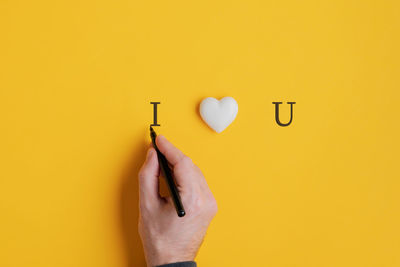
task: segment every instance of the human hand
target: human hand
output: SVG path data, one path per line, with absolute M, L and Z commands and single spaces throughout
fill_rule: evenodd
M 151 267 L 164 264 L 185 261 L 193 261 L 200 247 L 209 225 L 217 210 L 217 205 L 215 200 L 200 169 L 194 164 L 190 158 L 186 156 L 163 136 L 159 135 L 156 139 L 157 147 L 169 162 L 176 181 L 179 193 L 186 212 L 185 217 L 178 217 L 171 197 L 161 197 L 159 194 L 159 175 L 160 173 L 156 150 L 152 147 L 148 150 L 146 159 L 138 175 L 139 181 L 139 221 L 138 228 L 140 236 L 142 240 L 145 256 L 148 267 Z

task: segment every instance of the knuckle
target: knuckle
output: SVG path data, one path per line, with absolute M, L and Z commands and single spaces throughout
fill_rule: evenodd
M 141 169 L 138 174 L 138 179 L 140 183 L 142 183 L 146 181 L 149 176 L 149 174 L 148 170 L 144 169 Z
M 151 209 L 151 205 L 146 201 L 141 201 L 139 205 L 140 214 L 145 215 L 150 213 Z
M 205 206 L 206 212 L 213 216 L 217 213 L 218 209 L 217 203 L 213 195 L 211 194 L 209 194 L 206 196 L 205 203 L 206 201 Z
M 140 180 L 144 180 L 146 176 L 146 171 L 142 169 L 141 169 L 138 174 L 138 179 Z
M 199 196 L 195 196 L 197 197 L 192 197 L 192 207 L 196 210 L 201 210 L 204 214 L 208 214 L 212 216 L 213 216 L 217 213 L 218 209 L 217 203 L 214 197 L 213 196 L 209 197 Z
M 202 198 L 198 197 L 196 199 L 195 197 L 194 205 L 195 207 L 201 209 L 199 208 L 204 208 L 204 202 Z
M 218 211 L 218 206 L 216 201 L 215 198 L 212 198 L 209 202 L 209 210 L 212 215 L 215 215 Z
M 191 158 L 185 155 L 184 155 L 181 160 L 182 164 L 186 166 L 192 166 L 193 164 L 193 162 Z
M 199 211 L 204 210 L 205 206 L 204 205 L 204 201 L 202 197 L 198 194 L 192 194 L 189 199 L 190 204 L 194 209 Z

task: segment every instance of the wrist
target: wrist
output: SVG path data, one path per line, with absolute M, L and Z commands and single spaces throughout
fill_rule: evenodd
M 148 267 L 161 266 L 167 265 L 172 263 L 185 262 L 194 262 L 194 257 L 190 256 L 180 255 L 179 256 L 175 255 L 170 255 L 168 252 L 167 254 L 159 255 L 158 255 L 147 260 L 147 265 Z M 186 265 L 189 266 L 193 266 L 191 265 Z
M 176 262 L 168 264 L 155 266 L 156 267 L 197 267 L 197 266 L 196 262 L 192 261 L 186 261 L 184 262 Z
M 187 262 L 194 261 L 197 253 L 197 250 L 190 249 L 191 246 L 179 246 L 171 244 L 167 244 L 167 242 L 162 242 L 158 239 L 159 240 L 154 241 L 151 249 L 146 251 L 151 253 L 145 253 L 146 257 L 147 266 L 150 267 L 158 266 L 178 262 Z

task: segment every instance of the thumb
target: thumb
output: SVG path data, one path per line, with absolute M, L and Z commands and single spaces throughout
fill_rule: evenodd
M 147 152 L 146 159 L 141 168 L 138 175 L 139 183 L 139 200 L 140 204 L 144 204 L 147 206 L 151 205 L 155 205 L 159 202 L 161 198 L 159 195 L 158 176 L 159 178 L 159 166 L 156 152 L 154 148 L 150 147 Z

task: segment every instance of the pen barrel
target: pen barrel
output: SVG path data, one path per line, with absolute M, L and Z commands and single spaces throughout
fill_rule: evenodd
M 156 144 L 156 136 L 157 136 L 153 128 L 150 125 L 150 135 L 152 140 L 153 146 L 154 147 L 156 151 L 160 169 L 163 176 L 167 184 L 168 189 L 171 196 L 178 216 L 182 217 L 186 214 L 179 194 L 175 181 L 172 175 L 172 173 L 169 167 L 168 162 L 164 155 L 160 152 Z
M 173 200 L 177 213 L 179 217 L 183 217 L 185 215 L 185 211 L 178 191 L 175 181 L 172 175 L 172 173 L 168 165 L 168 162 L 164 155 L 156 149 L 158 155 L 158 159 L 162 175 L 163 175 L 166 181 L 169 192 Z

